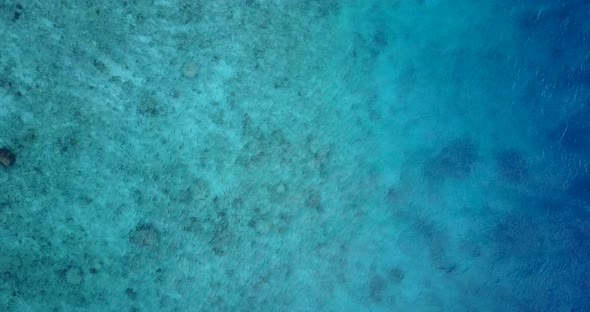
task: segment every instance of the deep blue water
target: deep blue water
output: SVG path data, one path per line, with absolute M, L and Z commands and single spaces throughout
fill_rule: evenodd
M 568 311 L 590 311 L 590 1 L 397 0 L 383 1 L 126 1 L 111 3 L 68 1 L 48 2 L 0 0 L 0 311 Z

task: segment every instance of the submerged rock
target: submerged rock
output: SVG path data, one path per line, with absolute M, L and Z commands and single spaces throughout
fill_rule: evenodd
M 0 162 L 3 166 L 8 167 L 13 166 L 16 160 L 16 157 L 14 153 L 9 149 L 5 147 L 1 147 L 3 148 L 0 148 Z

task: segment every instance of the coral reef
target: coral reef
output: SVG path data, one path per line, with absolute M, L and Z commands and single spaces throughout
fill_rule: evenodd
M 372 301 L 377 302 L 381 302 L 383 299 L 383 293 L 386 286 L 386 283 L 383 277 L 377 275 L 372 277 L 369 283 L 370 297 Z
M 387 277 L 388 275 L 388 279 L 394 283 L 398 284 L 400 283 L 404 280 L 406 273 L 405 271 L 398 267 L 392 267 L 388 272 Z
M 431 160 L 425 164 L 424 171 L 426 176 L 433 178 L 447 178 L 445 177 L 462 178 L 469 175 L 478 156 L 477 148 L 471 140 L 467 138 L 459 138 L 451 141 Z
M 134 229 L 130 231 L 128 237 L 130 242 L 134 245 L 138 247 L 146 248 L 151 250 L 155 250 L 159 248 L 161 241 L 161 234 L 159 230 L 152 224 L 148 223 L 142 223 L 137 225 Z
M 65 273 L 65 278 L 66 282 L 70 285 L 78 285 L 82 283 L 83 279 L 83 274 L 82 270 L 78 267 L 76 266 L 72 266 L 67 269 Z
M 9 148 L 3 147 L 1 148 L 0 149 L 0 162 L 3 166 L 8 167 L 13 166 L 16 160 L 16 156 L 15 155 Z

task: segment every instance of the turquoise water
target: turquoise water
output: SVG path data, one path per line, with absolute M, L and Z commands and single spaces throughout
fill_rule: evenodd
M 590 5 L 588 1 L 439 0 L 295 1 L 181 1 L 20 1 L 0 1 L 0 164 L 0 311 L 590 311 L 590 166 Z

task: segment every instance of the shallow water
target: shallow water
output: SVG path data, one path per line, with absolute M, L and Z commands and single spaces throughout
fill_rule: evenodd
M 590 111 L 590 40 L 590 4 L 586 1 L 451 1 L 447 0 L 347 1 L 243 1 L 127 1 L 105 5 L 76 1 L 53 3 L 3 1 L 0 5 L 0 148 L 0 274 L 0 311 L 589 311 L 590 249 Z

